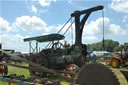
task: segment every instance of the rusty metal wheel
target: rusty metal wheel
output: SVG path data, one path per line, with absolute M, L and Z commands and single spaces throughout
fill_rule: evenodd
M 31 61 L 35 63 L 41 65 L 39 66 L 43 66 L 48 67 L 48 63 L 46 58 L 40 55 L 34 55 L 31 57 Z M 29 69 L 31 76 L 42 77 L 46 76 L 48 74 L 45 72 L 37 72 L 30 70 Z M 29 67 L 32 67 L 32 65 L 29 65 Z
M 0 64 L 0 75 L 7 75 L 8 73 L 8 67 L 6 65 Z M 8 58 L 7 57 L 3 57 L 2 61 L 5 61 L 3 62 L 8 63 Z
M 74 64 L 71 64 L 67 66 L 64 71 L 69 72 L 77 73 L 79 71 L 79 67 L 78 66 Z M 67 82 L 72 82 L 75 77 L 75 75 L 68 74 L 64 74 L 65 78 Z
M 0 64 L 0 75 L 7 75 L 8 73 L 8 67 L 6 65 Z

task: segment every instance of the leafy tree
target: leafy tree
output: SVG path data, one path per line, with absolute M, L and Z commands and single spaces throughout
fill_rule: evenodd
M 119 43 L 120 42 L 116 41 L 108 39 L 108 40 L 103 41 L 105 42 L 105 49 L 104 50 L 107 51 L 111 52 L 118 51 L 120 50 Z M 96 42 L 98 43 L 89 44 L 87 45 L 88 49 L 88 50 L 92 51 L 96 50 L 94 51 L 99 51 L 103 50 L 103 44 L 103 42 Z
M 128 46 L 128 43 L 124 43 L 124 46 Z

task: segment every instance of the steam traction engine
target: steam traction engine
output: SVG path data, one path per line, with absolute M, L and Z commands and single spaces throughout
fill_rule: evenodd
M 75 43 L 71 46 L 69 46 L 63 45 L 60 41 L 64 39 L 65 38 L 64 35 L 58 34 L 59 33 L 53 34 L 52 34 L 41 36 L 33 37 L 24 39 L 25 43 L 27 41 L 29 41 L 30 50 L 30 54 L 32 54 L 27 58 L 30 60 L 42 66 L 44 66 L 51 69 L 60 70 L 64 70 L 64 69 L 68 71 L 70 70 L 74 72 L 74 71 L 78 71 L 78 67 L 81 67 L 85 62 L 86 57 L 87 53 L 87 49 L 85 44 L 82 44 L 82 34 L 84 25 L 86 21 L 91 13 L 96 11 L 104 9 L 103 8 L 103 6 L 98 6 L 86 10 L 80 11 L 76 11 L 70 15 L 75 18 L 74 23 L 75 21 Z M 46 48 L 39 51 L 38 47 L 38 43 L 42 43 L 40 42 L 49 42 L 49 43 L 46 47 Z M 41 73 L 33 71 L 30 70 L 31 75 L 38 76 L 44 76 L 44 72 Z M 36 45 L 34 49 L 32 46 L 32 41 L 36 41 Z M 80 17 L 81 15 L 85 15 L 81 18 Z M 67 80 L 69 81 L 68 78 Z M 65 76 L 67 76 L 66 74 Z

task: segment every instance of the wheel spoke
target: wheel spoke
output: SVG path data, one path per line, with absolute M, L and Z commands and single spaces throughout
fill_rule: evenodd
M 72 64 L 68 65 L 65 69 L 65 71 L 72 72 L 78 72 L 79 68 L 78 66 L 74 64 Z M 74 78 L 76 76 L 69 74 L 64 74 L 65 76 L 65 78 L 67 82 L 71 82 Z

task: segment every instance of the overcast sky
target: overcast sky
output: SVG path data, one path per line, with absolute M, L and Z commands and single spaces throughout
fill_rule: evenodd
M 93 7 L 99 5 L 103 5 L 104 7 L 104 21 L 105 35 L 105 39 L 112 39 L 117 41 L 122 44 L 125 42 L 128 42 L 128 0 L 0 0 L 0 43 L 2 43 L 4 49 L 13 49 L 17 51 L 26 52 L 28 52 L 28 43 L 24 42 L 23 43 L 23 39 L 28 37 L 39 36 L 57 32 L 70 17 L 71 13 L 72 13 L 76 10 L 82 10 Z M 84 27 L 83 38 L 83 43 L 88 44 L 94 43 L 100 41 L 102 41 L 102 36 L 103 22 L 102 11 L 96 11 L 91 14 L 88 19 Z M 66 40 L 70 43 L 72 39 L 71 36 L 71 32 L 69 31 L 66 35 Z M 72 23 L 70 22 L 67 24 L 69 25 Z M 42 45 L 43 46 L 46 44 Z

